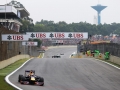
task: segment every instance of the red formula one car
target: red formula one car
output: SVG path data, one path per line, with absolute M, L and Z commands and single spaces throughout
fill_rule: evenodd
M 19 75 L 18 80 L 19 83 L 27 85 L 36 85 L 43 86 L 44 84 L 44 78 L 39 76 L 35 75 L 35 70 L 25 70 L 25 75 Z

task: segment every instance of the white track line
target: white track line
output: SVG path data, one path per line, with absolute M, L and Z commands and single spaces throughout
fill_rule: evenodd
M 19 90 L 24 90 L 16 86 L 12 83 L 9 81 L 9 77 L 19 70 L 20 69 L 28 62 L 32 59 L 32 58 L 28 60 L 24 63 L 18 68 L 11 73 L 5 77 L 5 81 L 9 84 L 15 88 Z
M 71 58 L 71 55 L 68 57 Z
M 71 58 L 71 55 L 77 52 L 74 52 L 68 57 Z
M 94 59 L 100 61 L 109 65 L 120 70 L 120 68 L 114 65 L 104 61 L 98 59 Z

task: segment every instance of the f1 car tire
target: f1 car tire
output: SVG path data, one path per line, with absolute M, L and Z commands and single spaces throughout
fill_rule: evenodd
M 44 79 L 40 77 L 38 80 L 38 82 L 44 82 Z
M 21 78 L 21 81 L 26 81 L 26 79 L 23 75 Z M 20 83 L 23 84 L 23 82 Z
M 44 78 L 40 77 L 38 80 L 38 82 L 42 82 L 43 84 L 39 85 L 41 86 L 45 86 L 44 85 Z
M 43 82 L 43 84 L 40 86 L 44 86 L 44 82 L 44 78 L 41 78 L 40 82 Z
M 44 86 L 44 82 L 43 84 L 40 86 Z
M 26 79 L 23 75 L 19 75 L 18 82 L 21 82 L 19 83 L 24 84 L 20 81 L 26 81 Z
M 20 82 L 22 77 L 23 77 L 23 75 L 19 75 L 18 80 L 18 82 Z
M 44 78 L 41 78 L 41 82 L 44 82 Z

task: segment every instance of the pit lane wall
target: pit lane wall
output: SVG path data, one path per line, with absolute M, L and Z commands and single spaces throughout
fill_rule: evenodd
M 24 47 L 22 46 L 22 42 L 18 41 L 14 42 L 16 41 L 2 41 L 2 34 L 21 34 L 18 32 L 16 32 L 12 30 L 10 30 L 6 28 L 2 25 L 0 23 L 0 61 L 2 61 L 8 59 L 17 55 L 19 55 L 19 52 L 23 53 L 24 51 Z
M 18 55 L 13 57 L 12 57 L 8 59 L 1 61 L 0 62 L 0 69 L 4 68 L 9 65 L 21 59 L 27 58 L 31 58 L 30 57 L 29 55 Z
M 0 69 L 1 69 L 15 62 L 16 61 L 17 61 L 24 58 L 28 58 L 29 56 L 30 55 L 26 55 L 28 54 L 24 52 L 24 48 L 22 45 L 22 42 L 18 41 L 20 42 L 15 41 L 17 42 L 12 41 L 14 42 L 10 41 L 12 42 L 6 41 L 2 41 L 2 36 L 1 38 L 2 34 L 21 34 L 18 32 L 13 31 L 15 30 L 10 30 L 7 28 L 5 28 L 1 23 L 0 25 Z M 19 53 L 20 51 L 21 53 L 22 54 Z M 24 53 L 24 56 L 23 54 Z

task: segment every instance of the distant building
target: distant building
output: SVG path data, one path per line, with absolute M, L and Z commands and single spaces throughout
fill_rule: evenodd
M 30 18 L 29 17 L 30 14 L 29 13 L 21 3 L 13 0 L 9 3 L 4 5 L 0 5 L 0 23 L 10 30 L 15 30 L 13 31 L 19 32 L 20 26 L 22 26 L 21 20 L 26 20 L 30 22 L 31 23 L 33 23 L 33 20 Z

